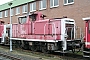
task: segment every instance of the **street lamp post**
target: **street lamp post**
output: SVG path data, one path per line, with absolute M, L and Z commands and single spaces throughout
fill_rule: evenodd
M 12 24 L 11 13 L 11 8 L 12 4 L 11 1 L 8 5 L 10 6 L 10 51 L 12 51 L 12 38 L 11 40 L 12 36 Z

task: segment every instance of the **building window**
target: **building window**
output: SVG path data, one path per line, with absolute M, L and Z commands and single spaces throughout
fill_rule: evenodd
M 13 9 L 11 9 L 11 11 L 10 15 L 13 16 Z
M 2 12 L 0 12 L 0 18 L 2 18 Z
M 41 10 L 46 9 L 46 0 L 41 0 L 39 3 L 39 9 Z
M 64 0 L 64 5 L 73 4 L 74 2 L 74 0 Z
M 34 2 L 30 4 L 30 12 L 36 11 L 36 2 Z
M 16 15 L 20 14 L 20 7 L 17 7 L 16 10 Z
M 54 7 L 58 7 L 59 5 L 59 0 L 50 0 L 50 8 Z
M 28 7 L 29 6 L 25 5 L 23 6 L 22 7 L 22 13 L 27 13 L 28 9 Z
M 8 17 L 8 9 L 7 11 L 6 9 L 5 14 L 5 15 L 3 16 Z

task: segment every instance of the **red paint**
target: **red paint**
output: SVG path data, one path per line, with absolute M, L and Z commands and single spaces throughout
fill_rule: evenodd
M 31 21 L 32 19 L 30 17 L 31 15 L 27 17 L 27 19 L 26 23 L 22 24 L 13 24 L 13 37 L 16 38 L 20 38 L 33 39 L 46 40 L 61 40 L 61 19 L 44 19 L 40 16 L 42 16 L 42 13 L 38 12 L 40 13 L 35 13 L 36 15 L 36 21 Z
M 61 20 L 56 20 L 56 21 L 55 20 L 49 20 L 49 19 L 46 19 L 46 20 L 39 20 L 39 21 L 35 21 L 35 22 L 29 22 L 29 23 L 27 22 L 25 24 L 13 24 L 13 37 L 16 37 L 16 38 L 27 38 L 27 39 L 47 39 L 47 40 L 55 40 L 55 34 L 56 34 L 56 38 L 58 40 L 62 39 L 60 38 L 61 30 L 60 30 L 61 24 L 60 23 L 61 23 Z M 31 26 L 34 26 L 31 28 Z M 55 32 L 55 29 L 56 29 L 56 32 Z M 33 24 L 31 25 L 31 23 Z M 53 31 L 53 34 L 52 31 Z M 56 25 L 54 26 L 54 25 Z M 53 28 L 52 28 L 53 27 Z M 45 29 L 44 28 L 45 28 Z M 53 30 L 52 30 L 53 29 Z M 45 30 L 45 31 L 44 31 Z M 32 34 L 31 34 L 32 33 Z M 44 36 L 45 35 L 45 36 Z
M 1 38 L 4 31 L 4 25 L 0 25 L 0 36 Z
M 85 39 L 84 37 L 85 40 L 84 41 L 88 43 L 90 43 L 90 27 L 89 23 L 90 25 L 90 20 L 89 20 L 85 22 Z M 86 46 L 86 48 L 90 48 L 90 44 L 86 44 L 85 48 Z

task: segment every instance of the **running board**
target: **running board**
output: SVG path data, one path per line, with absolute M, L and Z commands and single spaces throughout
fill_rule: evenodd
M 90 56 L 84 55 L 82 56 L 88 58 L 90 57 Z
M 69 53 L 73 51 L 71 50 L 67 50 L 65 51 L 55 51 L 53 52 L 65 53 Z
M 90 53 L 90 52 L 86 51 L 82 51 L 85 53 Z
M 64 51 L 65 52 L 61 51 L 55 51 L 53 52 L 64 53 L 68 53 Z
M 83 57 L 90 58 L 90 51 L 83 51 Z

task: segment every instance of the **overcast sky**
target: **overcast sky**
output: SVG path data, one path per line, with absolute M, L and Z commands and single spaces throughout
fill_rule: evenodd
M 0 0 L 1 1 L 0 4 L 1 5 L 10 1 L 13 1 L 11 0 Z

